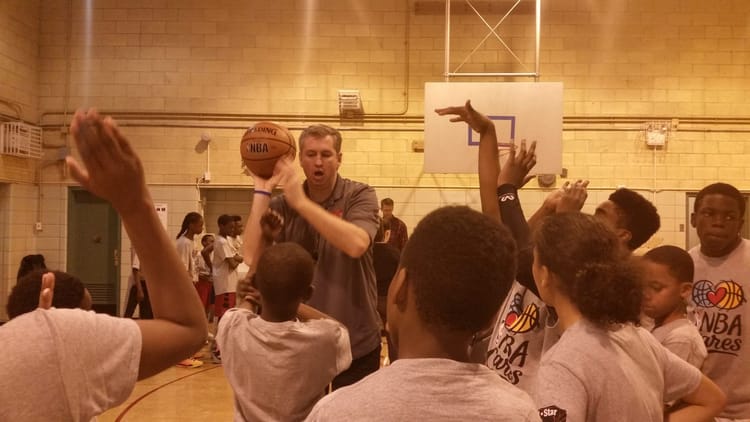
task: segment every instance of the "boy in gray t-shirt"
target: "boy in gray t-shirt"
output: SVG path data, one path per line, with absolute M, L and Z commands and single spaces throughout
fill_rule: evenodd
M 694 271 L 692 258 L 686 251 L 678 247 L 670 245 L 663 245 L 650 250 L 643 256 L 644 276 L 644 290 L 643 313 L 654 320 L 654 327 L 651 332 L 657 340 L 668 349 L 687 362 L 700 369 L 707 355 L 707 351 L 697 327 L 687 319 L 687 302 L 692 289 Z
M 311 296 L 314 263 L 309 253 L 295 243 L 281 243 L 266 249 L 259 259 L 253 281 L 259 293 L 260 313 L 254 312 L 255 305 L 241 297 L 237 308 L 228 311 L 220 321 L 217 336 L 226 375 L 234 392 L 235 402 L 235 421 L 299 421 L 305 418 L 333 378 L 350 366 L 352 360 L 348 332 L 339 322 L 301 303 Z M 242 294 L 244 282 L 240 282 L 238 293 Z
M 750 242 L 740 236 L 746 209 L 745 197 L 734 187 L 725 183 L 715 183 L 705 187 L 697 194 L 691 221 L 702 243 L 688 251 L 694 262 L 695 273 L 692 294 L 692 316 L 697 324 L 708 352 L 707 357 L 702 368 L 705 374 L 717 383 L 727 395 L 727 405 L 720 415 L 723 420 L 750 421 L 750 336 L 748 328 L 750 321 L 750 304 L 747 299 L 750 283 Z
M 479 421 L 536 421 L 538 417 L 534 404 L 528 395 L 499 377 L 484 365 L 469 362 L 468 346 L 474 333 L 490 325 L 511 285 L 515 269 L 515 245 L 509 232 L 498 223 L 466 207 L 444 207 L 430 213 L 417 225 L 403 252 L 399 269 L 389 288 L 387 303 L 389 333 L 398 351 L 398 360 L 355 384 L 338 390 L 321 400 L 309 415 L 309 421 L 404 421 L 419 420 L 442 421 L 464 420 Z

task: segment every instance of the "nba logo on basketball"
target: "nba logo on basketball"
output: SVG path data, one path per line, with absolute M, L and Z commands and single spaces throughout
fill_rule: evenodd
M 247 152 L 252 153 L 265 153 L 269 152 L 269 148 L 267 143 L 248 143 L 246 144 Z

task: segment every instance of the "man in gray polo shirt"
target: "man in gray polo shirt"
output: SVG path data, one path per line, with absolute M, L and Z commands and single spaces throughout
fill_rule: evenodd
M 349 331 L 353 360 L 350 368 L 334 379 L 333 386 L 337 388 L 354 383 L 379 368 L 381 347 L 379 317 L 376 310 L 377 300 L 376 280 L 372 257 L 372 242 L 379 225 L 378 213 L 379 207 L 375 191 L 368 185 L 343 178 L 338 173 L 341 160 L 341 135 L 337 130 L 325 125 L 313 125 L 303 131 L 299 139 L 300 162 L 306 177 L 305 183 L 300 183 L 295 166 L 288 160 L 279 161 L 274 176 L 267 180 L 254 176 L 254 198 L 245 233 L 244 255 L 250 262 L 251 270 L 263 247 L 257 236 L 250 236 L 260 224 L 261 216 L 266 215 L 265 222 L 272 220 L 282 225 L 275 237 L 276 242 L 293 241 L 303 246 L 316 260 L 313 295 L 307 304 L 328 314 L 345 325 Z M 270 193 L 277 184 L 283 185 L 285 193 L 270 199 Z M 267 218 L 269 206 L 280 218 Z

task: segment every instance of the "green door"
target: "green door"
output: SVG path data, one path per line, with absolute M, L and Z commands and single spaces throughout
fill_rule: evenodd
M 93 300 L 94 310 L 112 315 L 118 315 L 119 296 L 120 238 L 120 220 L 118 215 L 109 203 L 80 188 L 71 188 L 68 197 L 67 271 L 80 278 L 90 292 Z

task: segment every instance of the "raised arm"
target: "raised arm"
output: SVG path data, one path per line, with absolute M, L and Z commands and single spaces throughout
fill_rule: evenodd
M 279 161 L 282 167 L 282 181 L 287 203 L 323 237 L 336 248 L 353 258 L 359 258 L 370 248 L 371 238 L 367 231 L 352 222 L 335 216 L 311 200 L 305 195 L 296 170 L 291 161 Z M 350 208 L 365 207 L 373 208 L 373 217 L 378 208 L 377 199 L 373 191 L 370 195 L 365 194 L 350 204 Z
M 479 133 L 480 137 L 478 152 L 478 168 L 480 192 L 480 200 L 483 213 L 496 221 L 501 221 L 495 191 L 497 178 L 500 171 L 497 140 L 495 126 L 488 117 L 476 111 L 472 106 L 470 100 L 467 100 L 464 106 L 456 106 L 443 108 L 434 110 L 439 115 L 456 115 L 449 120 L 453 122 L 466 122 L 471 129 Z
M 282 158 L 276 164 L 273 175 L 268 180 L 251 173 L 254 181 L 254 195 L 243 236 L 243 246 L 242 255 L 249 268 L 247 278 L 255 273 L 258 260 L 265 248 L 267 241 L 264 237 L 266 236 L 266 231 L 276 231 L 277 235 L 283 224 L 283 219 L 269 208 L 272 192 L 282 178 L 282 171 L 291 162 L 291 158 Z
M 517 149 L 515 142 L 511 142 L 511 147 L 508 153 L 508 157 L 497 178 L 497 200 L 502 220 L 511 231 L 520 251 L 530 245 L 530 231 L 522 210 L 517 192 L 528 180 L 528 174 L 536 163 L 536 144 L 534 140 L 527 150 L 526 141 L 522 139 L 520 147 Z
M 70 156 L 66 158 L 68 167 L 73 178 L 89 191 L 110 202 L 119 213 L 133 245 L 138 252 L 143 268 L 148 275 L 148 287 L 155 319 L 137 321 L 142 337 L 142 344 L 138 377 L 142 379 L 155 374 L 190 356 L 202 346 L 206 338 L 207 326 L 204 311 L 190 279 L 171 241 L 163 229 L 146 186 L 143 168 L 139 158 L 126 139 L 119 131 L 114 121 L 109 118 L 102 119 L 93 109 L 85 113 L 77 112 L 72 120 L 71 129 L 85 168 Z

